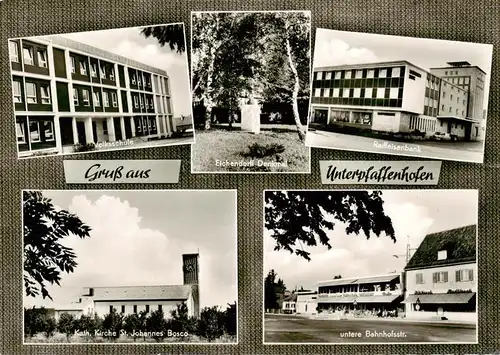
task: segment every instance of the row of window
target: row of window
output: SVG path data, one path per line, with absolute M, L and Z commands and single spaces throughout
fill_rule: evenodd
M 435 132 L 436 122 L 435 120 L 422 117 L 418 116 L 413 116 L 413 114 L 410 118 L 409 129 L 412 130 L 418 130 L 422 132 Z
M 22 53 L 23 57 L 23 61 L 25 65 L 34 65 L 34 48 L 28 45 L 23 45 L 23 49 Z M 13 62 L 20 63 L 19 52 L 19 45 L 17 42 L 9 41 L 9 47 L 10 61 Z M 47 68 L 47 50 L 39 48 L 35 51 L 38 59 L 38 66 L 43 68 Z
M 474 274 L 473 269 L 462 269 L 460 270 L 456 270 L 455 275 L 455 282 L 469 282 L 474 280 Z M 432 275 L 432 284 L 441 283 L 448 283 L 448 271 L 441 271 L 439 272 L 434 272 Z M 416 284 L 425 284 L 424 273 L 416 273 Z
M 111 93 L 111 99 L 112 107 L 118 107 L 118 102 L 117 93 L 113 92 L 102 91 L 103 107 L 110 107 L 110 95 Z M 82 89 L 81 102 L 84 106 L 90 106 L 90 91 L 87 89 Z M 73 101 L 75 106 L 80 106 L 80 99 L 78 90 L 75 88 L 73 88 Z M 93 92 L 94 106 L 99 107 L 101 106 L 100 97 L 98 92 Z
M 395 78 L 401 76 L 402 72 L 400 67 L 393 68 L 366 69 L 354 70 L 349 70 L 329 71 L 325 72 L 321 71 L 316 72 L 316 80 L 336 80 L 345 79 L 380 78 Z
M 37 93 L 37 84 L 33 82 L 26 82 L 25 84 L 26 100 L 28 104 L 38 104 Z M 50 88 L 48 84 L 38 84 L 40 88 L 40 92 L 41 104 L 51 104 Z M 21 103 L 23 102 L 21 85 L 21 81 L 12 81 L 13 89 L 13 99 L 14 103 Z
M 26 138 L 28 136 L 30 143 L 38 143 L 42 141 L 42 132 L 43 130 L 44 141 L 48 142 L 55 140 L 54 129 L 53 121 L 28 120 L 27 125 L 23 122 L 16 122 L 16 132 L 17 140 L 18 144 L 23 144 L 27 143 Z M 29 132 L 29 135 L 26 134 L 26 126 Z
M 314 92 L 314 97 L 326 97 L 359 98 L 373 98 L 382 99 L 387 98 L 394 99 L 398 99 L 399 95 L 399 88 L 365 88 L 343 89 L 336 88 L 332 89 L 324 89 L 316 88 Z
M 137 305 L 133 305 L 132 307 L 133 309 L 133 313 L 138 313 L 138 307 Z M 126 313 L 126 308 L 128 308 L 124 305 L 121 305 L 121 313 Z M 114 306 L 110 305 L 109 308 L 109 312 L 111 313 L 114 311 L 116 311 L 116 309 Z M 150 311 L 150 305 L 145 305 L 145 310 L 148 314 Z M 163 310 L 163 306 L 161 304 L 157 306 L 157 310 L 161 311 Z
M 463 110 L 459 110 L 458 108 L 456 109 L 455 110 L 455 115 L 457 115 L 457 117 L 460 113 L 462 114 L 460 115 L 465 117 L 465 111 Z M 441 107 L 441 113 L 443 113 L 444 114 L 446 110 L 446 106 L 443 104 Z M 448 113 L 453 113 L 453 108 L 454 107 L 450 106 L 448 108 Z
M 113 67 L 109 67 L 104 64 L 100 66 L 101 79 L 108 79 L 115 82 L 115 72 Z M 80 60 L 79 63 L 80 74 L 86 76 L 88 75 L 87 62 L 86 60 Z M 96 78 L 98 77 L 97 70 L 97 63 L 91 63 L 90 68 L 91 77 Z M 71 73 L 76 73 L 75 57 L 70 55 L 71 65 Z

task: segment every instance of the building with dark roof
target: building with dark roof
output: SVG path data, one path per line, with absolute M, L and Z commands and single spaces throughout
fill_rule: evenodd
M 483 100 L 484 94 L 484 72 L 479 68 L 459 62 L 450 62 L 448 67 L 425 70 L 405 60 L 397 61 L 335 66 L 314 68 L 314 72 L 311 96 L 311 107 L 310 124 L 316 129 L 328 128 L 346 131 L 361 130 L 395 134 L 404 134 L 417 133 L 428 137 L 436 132 L 449 134 L 451 138 L 459 140 L 484 140 Z
M 77 317 L 84 315 L 97 315 L 101 317 L 109 313 L 114 309 L 119 313 L 126 315 L 143 311 L 150 312 L 161 309 L 167 318 L 170 314 L 170 311 L 176 309 L 177 305 L 181 303 L 186 303 L 188 310 L 188 315 L 198 317 L 200 312 L 199 283 L 198 277 L 199 273 L 198 254 L 183 254 L 183 275 L 184 283 L 180 285 L 125 286 L 93 287 L 84 288 L 82 293 L 78 297 L 78 301 L 67 305 L 61 305 L 55 308 L 55 316 L 57 320 L 61 314 L 66 313 L 72 314 Z
M 471 225 L 444 231 L 427 235 L 422 242 L 410 260 L 405 268 L 406 278 L 406 296 L 404 300 L 406 307 L 406 317 L 411 318 L 427 319 L 434 318 L 456 320 L 476 321 L 477 315 L 476 295 L 477 289 L 477 225 Z

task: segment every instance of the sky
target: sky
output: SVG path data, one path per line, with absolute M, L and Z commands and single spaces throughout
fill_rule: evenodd
M 162 48 L 154 37 L 147 38 L 140 33 L 142 27 L 135 27 L 133 28 L 126 28 L 65 34 L 63 36 L 73 40 L 87 44 L 152 66 L 161 69 L 166 70 L 170 78 L 172 102 L 175 116 L 186 115 L 191 115 L 191 100 L 187 53 L 178 54 L 175 50 L 173 52 L 167 44 Z
M 224 308 L 230 303 L 237 301 L 237 247 L 236 216 L 236 191 L 193 191 L 80 191 L 62 190 L 57 191 L 43 191 L 44 196 L 51 198 L 54 205 L 75 214 L 92 229 L 90 238 L 83 239 L 73 236 L 67 237 L 62 244 L 75 250 L 78 265 L 74 273 L 62 275 L 61 287 L 56 285 L 48 288 L 54 302 L 26 296 L 24 302 L 25 306 L 39 306 L 52 307 L 77 301 L 83 287 L 114 286 L 183 285 L 182 253 L 200 253 L 200 307 L 218 305 Z
M 378 238 L 374 236 L 367 240 L 364 234 L 346 236 L 345 225 L 338 222 L 334 230 L 328 233 L 332 249 L 321 246 L 305 249 L 311 252 L 311 262 L 285 251 L 274 251 L 275 242 L 265 229 L 264 233 L 264 277 L 272 268 L 282 280 L 290 291 L 296 288 L 313 289 L 317 281 L 333 279 L 334 275 L 346 277 L 375 276 L 396 271 L 401 273 L 406 263 L 405 256 L 408 239 L 412 249 L 416 249 L 427 234 L 460 227 L 477 223 L 478 195 L 476 190 L 384 190 L 382 197 L 385 202 L 384 207 L 386 214 L 391 218 L 396 234 L 396 243 L 383 234 Z
M 480 67 L 486 74 L 484 108 L 487 108 L 487 100 L 489 93 L 489 87 L 492 59 L 493 46 L 489 44 L 481 44 L 464 42 L 430 39 L 372 34 L 321 29 L 316 29 L 316 36 L 313 63 L 313 67 L 333 66 L 347 64 L 357 64 L 389 61 L 406 60 L 426 70 L 435 67 L 445 67 L 447 62 L 454 61 L 467 61 L 473 65 Z

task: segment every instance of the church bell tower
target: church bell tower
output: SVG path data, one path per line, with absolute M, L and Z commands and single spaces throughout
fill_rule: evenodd
M 194 254 L 183 254 L 183 275 L 184 285 L 190 285 L 192 289 L 192 294 L 194 306 L 193 313 L 195 317 L 199 316 L 200 309 L 199 302 L 200 304 L 199 289 L 199 254 L 198 253 Z

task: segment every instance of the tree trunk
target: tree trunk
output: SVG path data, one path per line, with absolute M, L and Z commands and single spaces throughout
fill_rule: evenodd
M 211 128 L 212 118 L 212 111 L 214 104 L 212 94 L 212 88 L 213 76 L 215 65 L 215 56 L 218 48 L 213 45 L 210 48 L 210 59 L 209 66 L 207 70 L 207 80 L 206 89 L 203 102 L 206 108 L 205 117 L 205 130 L 209 130 Z M 216 25 L 215 34 L 217 34 L 219 30 L 219 19 L 220 18 L 216 17 Z
M 288 29 L 287 25 L 286 34 L 286 41 L 287 57 L 289 65 L 293 75 L 294 83 L 294 87 L 292 93 L 292 102 L 293 114 L 298 133 L 300 141 L 303 142 L 305 139 L 305 134 L 302 123 L 301 124 L 300 117 L 298 107 L 298 96 L 300 88 L 299 76 L 294 62 L 293 61 L 291 47 L 290 43 Z

